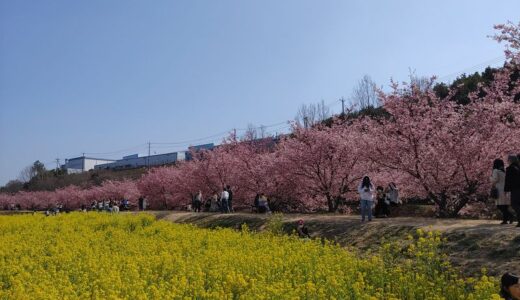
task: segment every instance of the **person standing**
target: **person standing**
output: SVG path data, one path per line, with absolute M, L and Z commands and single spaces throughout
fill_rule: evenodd
M 520 164 L 517 155 L 509 155 L 508 158 L 509 166 L 506 168 L 505 177 L 504 191 L 509 193 L 512 208 L 514 209 L 517 217 L 517 227 L 520 227 Z
M 229 208 L 228 204 L 229 194 L 226 188 L 224 187 L 222 192 L 221 195 L 221 212 L 225 213 L 229 213 Z
M 401 205 L 401 200 L 399 198 L 399 190 L 394 182 L 390 182 L 386 190 L 386 196 L 389 201 L 389 204 L 392 206 L 398 206 L 400 203 Z
M 143 201 L 142 210 L 145 211 L 147 207 L 147 201 L 146 197 L 143 197 Z
M 144 200 L 143 196 L 140 196 L 138 200 L 138 209 L 139 211 L 143 210 L 143 206 Z
M 252 209 L 254 213 L 255 212 L 258 213 L 259 211 L 259 207 L 260 195 L 258 192 L 255 197 Z
M 199 191 L 196 195 L 194 200 L 193 207 L 195 212 L 201 212 L 201 208 L 203 199 L 202 193 L 199 189 Z
M 209 211 L 212 212 L 217 212 L 219 211 L 219 207 L 218 194 L 215 192 L 211 198 L 210 207 Z
M 233 193 L 231 189 L 230 185 L 227 185 L 227 190 L 229 195 L 228 200 L 228 208 L 230 212 L 234 212 L 232 203 L 233 197 Z
M 372 221 L 372 209 L 374 197 L 374 187 L 371 182 L 369 176 L 364 176 L 362 181 L 358 187 L 358 192 L 360 196 L 361 211 L 362 221 L 363 223 L 365 220 L 365 216 L 368 216 L 368 221 Z
M 493 167 L 492 174 L 490 178 L 492 185 L 490 196 L 491 199 L 494 199 L 498 210 L 502 213 L 502 224 L 507 224 L 507 222 L 513 223 L 513 215 L 509 212 L 509 207 L 511 204 L 510 198 L 507 197 L 504 190 L 505 182 L 505 173 L 504 164 L 503 160 L 499 159 L 495 159 L 493 163 Z

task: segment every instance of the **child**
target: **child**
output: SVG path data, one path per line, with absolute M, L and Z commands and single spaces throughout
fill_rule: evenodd
M 382 186 L 378 186 L 376 189 L 376 199 L 377 203 L 375 207 L 375 216 L 377 217 L 381 217 L 386 218 L 384 217 L 389 217 L 390 214 L 388 202 L 386 195 Z

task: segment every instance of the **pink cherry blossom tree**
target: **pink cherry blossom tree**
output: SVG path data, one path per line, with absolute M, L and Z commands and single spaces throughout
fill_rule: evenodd
M 354 123 L 349 125 L 317 126 L 313 129 L 295 128 L 293 136 L 282 141 L 279 146 L 279 168 L 287 172 L 286 179 L 297 182 L 299 193 L 313 196 L 316 200 L 323 199 L 330 212 L 336 212 L 338 201 L 355 188 L 356 184 L 368 170 L 368 166 L 364 164 L 362 150 L 359 146 L 361 136 L 358 128 Z

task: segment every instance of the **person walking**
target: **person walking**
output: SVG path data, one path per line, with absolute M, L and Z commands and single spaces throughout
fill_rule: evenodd
M 230 213 L 228 204 L 229 194 L 227 190 L 228 189 L 224 187 L 222 192 L 221 195 L 221 212 L 224 213 Z
M 520 164 L 517 155 L 509 155 L 508 158 L 509 166 L 506 168 L 505 177 L 504 191 L 507 192 L 511 202 L 512 207 L 515 211 L 517 219 L 517 227 L 520 227 Z
M 374 187 L 371 182 L 370 178 L 368 176 L 364 176 L 362 181 L 358 187 L 358 192 L 360 196 L 360 201 L 362 221 L 363 223 L 365 220 L 365 216 L 368 216 L 368 221 L 372 221 L 372 209 L 374 197 Z
M 509 212 L 509 207 L 511 204 L 510 198 L 506 196 L 504 189 L 505 183 L 505 173 L 504 164 L 503 160 L 499 159 L 495 159 L 493 163 L 493 167 L 492 174 L 490 178 L 492 184 L 492 188 L 490 194 L 490 198 L 494 200 L 498 210 L 502 213 L 502 224 L 507 224 L 507 222 L 513 223 L 513 215 Z

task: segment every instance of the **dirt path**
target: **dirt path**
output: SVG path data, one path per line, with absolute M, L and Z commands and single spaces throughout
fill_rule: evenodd
M 313 237 L 323 237 L 335 241 L 345 246 L 353 246 L 359 249 L 366 250 L 375 249 L 384 241 L 390 241 L 404 239 L 407 234 L 413 233 L 419 228 L 441 231 L 447 239 L 446 250 L 453 264 L 460 267 L 464 273 L 471 275 L 479 274 L 484 266 L 492 276 L 507 271 L 520 272 L 520 229 L 512 225 L 500 225 L 498 221 L 401 217 L 384 219 L 376 219 L 369 223 L 361 223 L 358 216 L 311 214 L 289 214 L 284 216 L 284 230 L 290 233 L 295 227 L 295 222 L 299 219 L 304 219 Z M 159 212 L 152 212 L 160 219 L 181 223 L 190 223 L 205 228 L 225 227 L 238 228 L 245 223 L 253 230 L 262 230 L 269 216 L 246 213 L 221 214 L 209 213 Z

